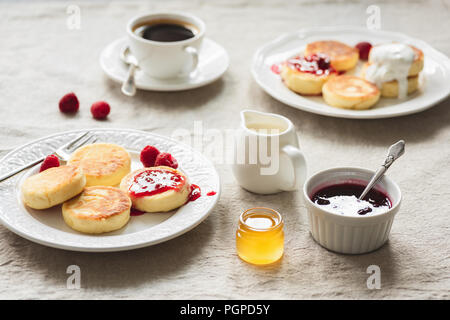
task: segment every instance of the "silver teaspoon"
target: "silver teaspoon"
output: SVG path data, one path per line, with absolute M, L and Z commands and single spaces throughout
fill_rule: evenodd
M 121 89 L 122 93 L 123 93 L 128 96 L 133 96 L 136 94 L 136 90 L 135 79 L 134 77 L 135 71 L 138 65 L 137 59 L 132 55 L 130 50 L 128 46 L 127 46 L 121 51 L 120 56 L 121 60 L 128 65 L 129 65 L 129 67 L 126 79 L 123 83 Z
M 405 140 L 401 140 L 389 147 L 387 156 L 383 165 L 379 168 L 371 179 L 359 198 L 361 201 L 377 182 L 378 182 L 394 161 L 404 154 L 405 150 Z

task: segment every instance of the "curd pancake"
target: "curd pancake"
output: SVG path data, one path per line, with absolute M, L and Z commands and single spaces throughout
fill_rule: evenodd
M 22 196 L 24 203 L 28 206 L 34 209 L 46 209 L 64 202 L 80 193 L 83 189 L 86 183 L 86 179 L 81 169 L 70 165 L 62 166 L 50 168 L 35 175 L 28 177 L 21 186 Z
M 381 96 L 388 98 L 395 98 L 399 97 L 399 82 L 396 80 L 391 80 L 393 81 L 381 82 L 380 86 Z M 419 76 L 417 75 L 415 76 L 408 76 L 406 80 L 407 82 L 407 95 L 411 94 L 418 90 L 419 86 Z M 361 77 L 365 79 L 365 74 L 366 70 L 369 65 L 367 62 L 363 67 L 361 71 Z
M 315 54 L 313 55 L 304 57 L 302 56 L 297 56 L 287 60 L 286 62 L 281 65 L 281 72 L 280 74 L 285 84 L 290 90 L 303 95 L 320 95 L 322 92 L 322 87 L 329 79 L 337 74 L 337 71 L 331 66 L 329 58 L 322 54 Z
M 122 181 L 120 185 L 121 190 L 127 193 L 130 198 L 135 209 L 145 212 L 166 212 L 177 208 L 185 204 L 188 200 L 190 193 L 190 185 L 187 177 L 181 171 L 165 166 L 159 166 L 157 167 L 143 168 L 128 174 Z
M 336 41 L 318 41 L 307 44 L 305 51 L 305 55 L 307 56 L 315 54 L 322 53 L 326 55 L 330 58 L 332 66 L 338 71 L 346 71 L 351 69 L 355 67 L 359 59 L 359 51 L 356 47 L 351 47 L 343 43 Z
M 376 104 L 380 97 L 380 90 L 373 84 L 359 77 L 347 75 L 341 75 L 329 80 L 323 87 L 323 97 L 326 103 L 335 107 L 349 109 L 367 109 Z
M 410 46 L 414 52 L 414 59 L 409 70 L 408 76 L 413 76 L 417 75 L 423 70 L 424 64 L 424 56 L 423 51 L 411 45 Z
M 130 172 L 131 160 L 129 153 L 122 147 L 114 144 L 102 143 L 97 143 L 84 146 L 76 150 L 72 155 L 68 163 L 82 168 L 84 173 L 86 176 L 86 186 L 94 186 L 99 185 L 110 186 L 114 186 L 118 185 L 124 176 Z
M 388 59 L 396 60 L 401 59 L 404 54 L 399 51 L 405 49 L 402 47 L 410 47 L 412 55 L 409 68 L 408 69 L 408 76 L 415 76 L 419 74 L 423 70 L 424 64 L 424 56 L 423 51 L 411 45 L 406 45 L 398 43 L 388 43 L 390 44 L 375 45 L 372 49 L 369 54 L 368 65 L 372 64 L 377 63 L 377 60 Z M 391 56 L 391 58 L 383 57 L 378 58 L 382 54 Z
M 363 66 L 361 74 L 363 78 L 376 84 L 381 90 L 382 97 L 394 97 L 403 98 L 418 89 L 418 75 L 423 68 L 424 60 L 423 52 L 415 47 L 400 43 L 391 43 L 374 46 L 371 50 L 369 56 L 369 61 Z
M 86 187 L 83 192 L 77 197 L 64 203 L 62 207 L 63 218 L 67 225 L 73 229 L 85 233 L 96 234 L 113 231 L 122 228 L 128 222 L 130 215 L 131 202 L 128 196 L 123 191 L 118 188 L 105 186 Z
M 400 94 L 399 93 L 400 89 L 399 88 L 399 82 L 394 80 L 392 81 L 382 83 L 381 88 L 381 95 L 382 97 L 391 98 L 398 98 Z M 419 87 L 419 76 L 413 76 L 407 78 L 407 95 L 411 94 L 417 91 Z

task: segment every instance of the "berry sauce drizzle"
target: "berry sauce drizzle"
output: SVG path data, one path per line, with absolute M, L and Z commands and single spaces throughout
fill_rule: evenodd
M 207 193 L 207 196 L 212 196 L 216 195 L 216 192 L 215 191 L 211 191 Z
M 374 188 L 367 194 L 363 200 L 359 200 L 358 198 L 365 188 L 365 185 L 353 182 L 331 185 L 319 189 L 311 198 L 312 201 L 325 209 L 338 214 L 353 216 L 365 215 L 370 213 L 372 215 L 388 211 L 393 206 L 388 196 L 384 193 Z
M 154 169 L 150 169 L 140 173 L 134 177 L 134 180 L 129 189 L 132 196 L 135 197 L 151 196 L 157 194 L 162 193 L 169 190 L 180 190 L 185 183 L 186 182 L 184 177 L 174 172 L 168 170 Z
M 331 65 L 329 57 L 323 54 L 314 54 L 309 56 L 298 56 L 291 58 L 287 60 L 287 66 L 291 68 L 300 72 L 314 74 L 318 76 L 328 75 L 334 73 L 338 73 Z

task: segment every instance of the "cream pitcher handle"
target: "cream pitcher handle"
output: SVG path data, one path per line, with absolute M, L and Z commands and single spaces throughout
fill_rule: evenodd
M 287 145 L 282 148 L 282 152 L 288 156 L 292 163 L 294 170 L 294 183 L 290 186 L 286 187 L 281 185 L 281 189 L 285 191 L 293 191 L 301 189 L 301 184 L 305 181 L 307 172 L 306 171 L 306 160 L 302 152 L 298 148 L 291 145 Z

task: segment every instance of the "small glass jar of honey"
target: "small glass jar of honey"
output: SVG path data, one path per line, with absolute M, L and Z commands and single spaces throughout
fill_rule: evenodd
M 236 246 L 239 257 L 245 261 L 254 264 L 261 265 L 273 263 L 282 257 L 284 250 L 284 233 L 283 229 L 284 223 L 280 214 L 276 211 L 268 208 L 260 207 L 245 210 L 240 216 L 238 228 L 236 232 Z

